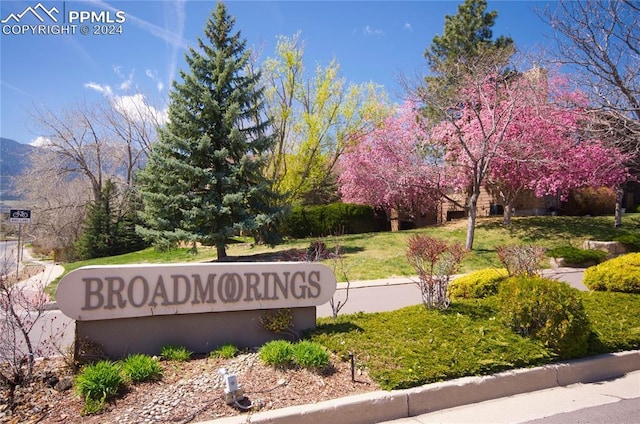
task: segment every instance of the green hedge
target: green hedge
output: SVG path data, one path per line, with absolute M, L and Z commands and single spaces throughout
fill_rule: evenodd
M 626 234 L 614 238 L 613 241 L 616 241 L 620 243 L 630 252 L 640 252 L 640 236 L 633 234 Z
M 317 237 L 338 234 L 355 234 L 377 231 L 377 226 L 374 211 L 370 206 L 340 203 L 326 205 L 293 207 L 281 226 L 282 235 L 295 238 Z
M 589 289 L 599 291 L 607 291 L 631 293 L 640 293 L 640 253 L 630 253 L 604 262 L 594 267 L 587 268 L 584 273 L 583 282 Z
M 547 250 L 546 255 L 553 258 L 563 258 L 566 264 L 571 265 L 583 265 L 603 262 L 607 256 L 606 252 L 592 249 L 583 249 L 573 246 L 564 246 L 549 250 Z

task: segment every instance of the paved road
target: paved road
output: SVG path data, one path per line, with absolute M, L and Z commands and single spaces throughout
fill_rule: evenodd
M 351 284 L 348 290 L 348 299 L 339 313 L 346 314 L 361 312 L 377 312 L 390 311 L 421 303 L 421 295 L 418 286 L 414 283 L 415 279 L 399 277 L 369 281 L 355 282 Z M 574 268 L 559 268 L 542 271 L 544 276 L 568 283 L 579 290 L 586 291 L 587 289 L 582 282 L 583 270 Z M 347 295 L 347 287 L 345 283 L 339 283 L 334 299 L 343 302 Z M 322 317 L 332 316 L 332 308 L 328 303 L 317 307 L 317 316 Z
M 505 424 L 509 423 L 534 424 L 633 424 L 640 422 L 640 370 L 616 379 L 587 384 L 580 383 L 506 397 L 425 414 L 415 417 L 394 420 L 381 424 L 433 424 L 437 423 L 458 424 Z
M 2 241 L 0 244 L 0 272 L 7 274 L 16 273 L 16 261 L 17 259 L 16 255 L 17 241 Z

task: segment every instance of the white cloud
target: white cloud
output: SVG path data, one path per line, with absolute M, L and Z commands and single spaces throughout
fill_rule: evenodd
M 384 35 L 384 31 L 379 29 L 374 29 L 368 25 L 366 26 L 365 26 L 363 30 L 363 34 L 367 36 L 373 35 L 376 36 L 380 36 Z
M 112 88 L 108 85 L 102 85 L 97 83 L 91 82 L 83 84 L 85 88 L 87 88 L 91 89 L 109 97 L 113 95 L 113 91 Z
M 117 76 L 123 80 L 118 87 L 121 90 L 126 91 L 130 90 L 133 84 L 134 80 L 135 73 L 135 69 L 132 69 L 128 76 L 125 76 L 122 72 L 121 66 L 114 66 L 113 69 Z
M 46 147 L 51 145 L 51 140 L 48 138 L 43 136 L 39 136 L 32 140 L 29 144 L 36 147 Z
M 163 124 L 167 122 L 167 110 L 160 110 L 148 104 L 144 95 L 137 93 L 138 94 L 123 96 L 116 96 L 112 98 L 112 102 L 116 110 L 121 113 L 136 121 L 143 122 L 156 122 L 160 124 Z
M 163 88 L 164 88 L 164 84 L 158 76 L 156 72 L 148 69 L 145 73 L 146 73 L 146 76 L 156 83 L 156 87 L 158 91 L 158 92 L 162 92 Z
M 412 24 L 408 22 L 406 23 L 405 23 L 403 27 L 404 29 L 412 32 L 413 30 Z

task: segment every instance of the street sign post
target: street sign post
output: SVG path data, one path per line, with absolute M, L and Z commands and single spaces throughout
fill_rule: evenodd
M 22 232 L 22 224 L 31 224 L 31 209 L 10 209 L 9 218 L 10 223 L 18 223 L 19 225 L 18 237 L 17 256 L 17 268 L 16 277 L 19 281 L 19 274 L 20 262 L 22 255 L 22 248 L 21 244 Z

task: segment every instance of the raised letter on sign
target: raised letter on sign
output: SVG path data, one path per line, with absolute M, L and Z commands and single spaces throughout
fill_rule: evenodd
M 104 303 L 104 297 L 101 292 L 103 287 L 103 281 L 98 278 L 84 278 L 82 279 L 85 284 L 85 304 L 82 308 L 82 310 L 93 310 L 98 309 L 102 307 Z M 96 283 L 94 288 L 92 288 L 93 284 L 91 283 Z M 95 305 L 92 301 L 93 298 L 95 301 Z

